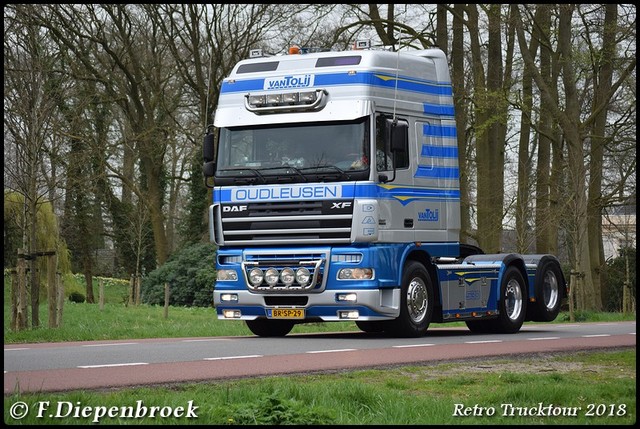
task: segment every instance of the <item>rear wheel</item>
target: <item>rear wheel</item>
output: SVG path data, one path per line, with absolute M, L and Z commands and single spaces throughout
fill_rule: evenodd
M 286 320 L 258 319 L 253 320 L 246 320 L 246 324 L 253 334 L 265 337 L 279 337 L 286 336 L 291 331 L 295 324 L 294 322 Z
M 509 266 L 506 271 L 503 278 L 500 291 L 499 312 L 498 319 L 496 319 L 496 332 L 503 333 L 514 333 L 519 331 L 524 321 L 526 314 L 526 305 L 527 299 L 525 281 L 521 272 L 515 266 Z
M 534 320 L 547 322 L 555 319 L 559 313 L 561 305 L 562 295 L 560 283 L 563 277 L 559 265 L 554 261 L 547 261 L 540 270 L 542 281 L 540 285 L 536 285 L 536 302 L 534 312 Z
M 491 333 L 495 332 L 495 326 L 496 322 L 495 318 L 490 320 L 470 320 L 465 322 L 469 330 L 474 333 L 480 334 Z
M 409 261 L 405 266 L 402 279 L 401 288 L 401 297 L 400 314 L 398 318 L 388 322 L 387 332 L 393 335 L 403 337 L 419 337 L 425 335 L 431 320 L 434 309 L 435 302 L 434 297 L 434 291 L 431 279 L 425 267 L 417 261 Z

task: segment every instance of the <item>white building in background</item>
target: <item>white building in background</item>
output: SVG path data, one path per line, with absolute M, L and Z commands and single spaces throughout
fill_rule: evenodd
M 603 215 L 602 228 L 604 250 L 605 260 L 618 257 L 620 248 L 625 247 L 637 248 L 636 233 L 636 204 L 633 205 L 623 205 L 610 207 L 606 209 Z

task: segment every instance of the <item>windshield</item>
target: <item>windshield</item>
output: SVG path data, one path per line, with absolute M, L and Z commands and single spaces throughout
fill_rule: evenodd
M 216 183 L 221 185 L 228 184 L 297 182 L 352 180 L 362 180 L 368 178 L 369 166 L 369 122 L 367 117 L 352 121 L 293 124 L 283 124 L 249 127 L 221 128 L 219 132 Z

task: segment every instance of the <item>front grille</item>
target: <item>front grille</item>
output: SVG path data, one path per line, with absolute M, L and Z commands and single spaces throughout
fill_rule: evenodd
M 216 234 L 225 245 L 249 245 L 303 243 L 346 243 L 350 241 L 353 212 L 352 200 L 315 201 L 252 203 L 244 205 L 234 204 L 221 205 L 219 210 L 220 222 L 214 222 L 222 230 L 220 234 Z

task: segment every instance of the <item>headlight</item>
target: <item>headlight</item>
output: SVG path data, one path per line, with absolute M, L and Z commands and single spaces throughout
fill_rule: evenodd
M 237 273 L 235 270 L 223 269 L 222 270 L 218 270 L 216 274 L 217 280 L 218 281 L 236 281 L 238 278 Z
M 265 280 L 268 285 L 273 287 L 277 284 L 279 277 L 279 273 L 277 269 L 273 268 L 270 268 L 266 270 L 264 277 Z
M 280 274 L 280 278 L 282 282 L 283 283 L 287 286 L 288 286 L 292 285 L 295 279 L 295 274 L 292 268 L 284 268 Z
M 297 269 L 295 274 L 296 280 L 301 286 L 305 286 L 309 283 L 310 279 L 310 272 L 307 268 L 303 267 L 302 267 L 298 269 Z
M 372 280 L 374 271 L 370 268 L 342 268 L 338 273 L 338 279 L 343 280 Z
M 259 286 L 262 282 L 264 278 L 264 274 L 262 270 L 259 268 L 254 268 L 250 270 L 249 275 L 249 279 L 250 283 L 254 286 Z

